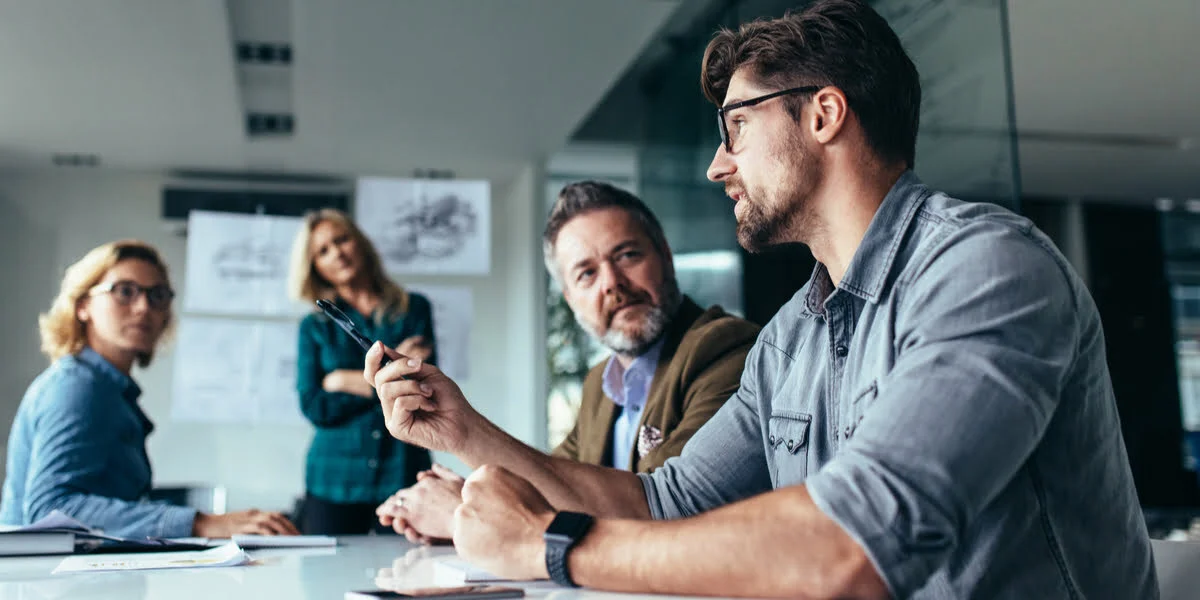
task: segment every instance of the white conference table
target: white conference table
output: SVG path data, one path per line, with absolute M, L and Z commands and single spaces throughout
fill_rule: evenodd
M 234 567 L 88 573 L 50 574 L 63 557 L 0 557 L 0 600 L 47 600 L 65 598 L 87 598 L 120 600 L 201 599 L 232 600 L 247 599 L 342 600 L 345 591 L 394 587 L 423 587 L 436 585 L 434 578 L 434 562 L 455 556 L 453 547 L 417 547 L 398 536 L 340 536 L 338 548 L 284 549 L 247 551 L 256 564 Z M 508 584 L 526 588 L 526 597 L 556 600 L 619 598 L 665 598 L 661 596 L 628 595 L 558 587 L 546 581 L 530 585 Z

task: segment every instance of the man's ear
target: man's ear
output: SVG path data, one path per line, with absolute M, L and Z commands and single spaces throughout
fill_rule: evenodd
M 828 143 L 835 139 L 845 125 L 849 115 L 848 102 L 844 93 L 838 88 L 831 86 L 827 86 L 814 94 L 811 105 L 812 113 L 809 121 L 810 133 L 817 142 L 824 144 Z

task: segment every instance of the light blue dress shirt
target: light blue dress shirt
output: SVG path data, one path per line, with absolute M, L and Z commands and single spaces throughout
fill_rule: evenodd
M 602 377 L 602 389 L 606 396 L 622 409 L 614 424 L 612 451 L 612 464 L 614 468 L 630 470 L 632 454 L 636 445 L 639 433 L 638 428 L 643 410 L 657 366 L 658 360 L 664 341 L 662 338 L 643 354 L 634 359 L 627 369 L 622 366 L 615 356 L 610 358 Z
M 144 443 L 154 426 L 136 403 L 141 391 L 134 381 L 93 350 L 86 347 L 77 354 L 60 358 L 34 380 L 21 402 L 9 436 L 6 476 L 0 506 L 0 524 L 23 525 L 37 521 L 56 509 L 92 527 L 120 537 L 190 537 L 196 513 L 194 509 L 144 501 L 151 487 L 151 469 Z
M 1158 589 L 1149 539 L 1134 487 L 1108 371 L 1099 314 L 1086 287 L 1053 243 L 1026 219 L 994 205 L 962 202 L 935 192 L 907 172 L 886 196 L 837 287 L 819 263 L 809 282 L 771 320 L 748 355 L 739 390 L 690 441 L 681 454 L 650 475 L 640 475 L 655 518 L 687 517 L 770 489 L 805 484 L 814 503 L 864 549 L 894 597 L 924 599 L 1158 598 Z

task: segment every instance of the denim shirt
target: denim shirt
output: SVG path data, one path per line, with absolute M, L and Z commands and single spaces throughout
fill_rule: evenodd
M 623 368 L 615 356 L 610 358 L 602 375 L 602 389 L 606 396 L 622 410 L 613 425 L 612 462 L 613 467 L 625 470 L 632 470 L 632 454 L 638 439 L 641 417 L 658 364 L 658 360 L 665 340 L 665 335 L 648 350 L 633 360 L 628 369 Z
M 0 524 L 21 525 L 32 523 L 57 509 L 88 525 L 122 537 L 190 537 L 196 510 L 142 501 L 151 488 L 151 469 L 144 443 L 154 426 L 136 403 L 141 391 L 133 380 L 87 346 L 76 355 L 60 358 L 34 380 L 21 402 L 9 436 L 6 474 L 0 506 Z
M 1158 592 L 1149 540 L 1134 488 L 1107 366 L 1100 317 L 1086 288 L 1048 238 L 1026 220 L 994 205 L 961 202 L 931 191 L 907 172 L 884 198 L 839 286 L 834 287 L 823 264 L 766 327 L 749 354 L 739 390 L 676 458 L 651 475 L 640 475 L 654 517 L 676 519 L 775 488 L 804 484 L 816 505 L 863 548 L 895 598 L 1158 598 Z

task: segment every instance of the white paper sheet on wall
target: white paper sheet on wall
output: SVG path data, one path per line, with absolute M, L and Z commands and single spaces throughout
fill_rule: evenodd
M 490 268 L 490 187 L 487 181 L 426 180 L 367 177 L 358 179 L 355 202 L 355 220 L 379 252 L 388 272 L 399 274 L 435 274 L 472 275 L 487 274 Z
M 302 222 L 301 218 L 193 211 L 189 215 L 184 311 L 202 313 L 274 316 L 301 315 L 308 307 L 288 299 L 286 288 L 292 242 Z
M 221 423 L 260 423 L 301 424 L 306 423 L 299 411 L 296 389 L 297 324 L 291 322 L 240 320 L 185 316 L 180 319 L 177 338 L 174 347 L 174 373 L 171 417 L 178 421 Z
M 469 358 L 470 338 L 473 310 L 473 298 L 471 288 L 463 286 L 435 285 L 422 284 L 409 286 L 409 290 L 423 295 L 429 299 L 433 308 L 433 316 L 439 367 L 445 374 L 457 381 L 466 379 L 469 374 Z

